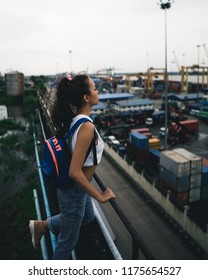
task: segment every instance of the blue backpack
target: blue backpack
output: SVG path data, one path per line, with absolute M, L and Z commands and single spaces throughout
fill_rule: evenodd
M 66 188 L 72 186 L 74 183 L 73 179 L 69 175 L 69 169 L 72 155 L 66 141 L 70 138 L 82 122 L 91 121 L 87 118 L 81 118 L 76 122 L 63 138 L 58 138 L 54 136 L 46 140 L 44 144 L 44 150 L 43 159 L 40 163 L 41 169 L 44 176 L 49 183 L 59 188 Z M 95 139 L 97 136 L 95 131 L 94 137 L 87 152 L 85 159 L 85 161 L 92 148 L 93 150 L 94 160 L 94 164 L 97 165 L 96 149 L 95 144 Z

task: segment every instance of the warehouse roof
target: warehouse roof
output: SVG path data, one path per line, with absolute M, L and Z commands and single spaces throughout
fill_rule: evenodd
M 199 99 L 203 99 L 203 95 L 205 94 L 201 93 L 185 93 L 183 94 L 168 94 L 167 96 L 168 100 L 186 101 L 193 101 Z
M 105 101 L 110 100 L 119 100 L 133 98 L 134 96 L 133 94 L 125 93 L 106 93 L 102 94 L 99 94 L 99 100 Z
M 152 105 L 153 105 L 153 102 L 151 100 L 147 99 L 131 99 L 133 100 L 123 101 L 118 101 L 115 103 L 121 107 L 139 106 Z

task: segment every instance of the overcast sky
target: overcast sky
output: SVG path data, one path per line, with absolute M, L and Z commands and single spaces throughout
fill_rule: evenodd
M 55 74 L 61 72 L 87 70 L 91 73 L 103 68 L 115 67 L 115 71 L 130 72 L 137 72 L 146 71 L 147 67 L 163 68 L 165 64 L 165 13 L 158 4 L 161 0 L 39 0 L 0 0 L 0 73 L 4 74 L 12 70 L 22 72 L 26 75 Z M 177 65 L 174 61 L 174 50 L 179 64 L 189 65 L 198 64 L 198 49 L 200 56 L 200 63 L 207 63 L 208 59 L 203 46 L 197 49 L 197 45 L 206 45 L 208 50 L 208 0 L 176 0 L 167 12 L 168 50 L 168 70 L 178 70 Z

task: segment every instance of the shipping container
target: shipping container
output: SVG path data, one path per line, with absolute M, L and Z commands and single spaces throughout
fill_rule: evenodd
M 176 177 L 180 177 L 189 176 L 190 174 L 190 164 L 189 160 L 186 159 L 177 153 L 172 150 L 168 150 L 166 151 L 162 151 L 160 155 L 160 165 L 165 168 Z
M 166 169 L 164 167 L 160 166 L 159 173 L 159 177 L 168 184 L 171 188 L 172 189 L 177 192 L 180 192 L 189 190 L 189 176 L 177 177 Z
M 197 187 L 199 188 L 194 188 L 189 190 L 189 203 L 195 202 L 200 200 L 201 198 L 201 187 Z
M 169 186 L 167 182 L 166 182 L 162 179 L 160 177 L 160 185 L 165 191 L 169 191 L 170 193 L 170 198 L 172 198 L 174 203 L 175 202 L 176 202 L 181 205 L 187 205 L 189 201 L 188 202 L 189 196 L 189 190 L 181 192 L 177 192 L 172 189 L 171 186 Z
M 141 150 L 145 150 L 148 149 L 148 138 L 144 135 L 140 133 L 134 132 L 130 132 L 129 137 L 129 139 L 130 143 L 136 147 Z
M 208 159 L 204 159 L 203 157 L 202 161 L 204 166 L 208 167 Z
M 159 150 L 160 148 L 160 140 L 157 138 L 150 138 L 149 141 L 149 148 L 154 148 Z
M 203 165 L 202 168 L 202 184 L 201 182 L 202 187 L 207 187 L 208 189 L 208 167 Z
M 127 143 L 127 148 L 126 153 L 127 151 L 127 157 L 135 162 L 139 167 L 143 168 L 148 166 L 149 150 L 150 149 L 140 149 L 134 145 L 130 143 Z
M 202 163 L 202 158 L 187 150 L 183 148 L 178 148 L 173 150 L 175 151 L 175 152 L 181 155 L 190 161 L 190 174 L 194 174 L 201 173 Z
M 202 181 L 202 175 L 201 173 L 199 174 L 194 174 L 190 175 L 190 188 L 196 188 L 201 187 Z
M 157 149 L 149 149 L 149 165 L 154 168 L 157 168 L 159 166 L 160 158 L 160 151 Z
M 187 205 L 189 201 L 188 200 L 188 191 L 184 192 L 174 192 L 173 195 L 174 199 L 180 204 L 183 205 Z
M 139 133 L 150 132 L 149 128 L 139 128 L 137 129 L 131 129 L 131 132 L 138 132 Z
M 201 191 L 201 200 L 203 200 L 208 199 L 208 186 L 202 186 Z
M 147 137 L 149 139 L 153 138 L 152 137 L 152 133 L 148 132 L 140 132 Z
M 180 121 L 180 124 L 186 127 L 191 132 L 198 132 L 199 128 L 199 121 L 197 120 L 183 120 L 185 121 Z

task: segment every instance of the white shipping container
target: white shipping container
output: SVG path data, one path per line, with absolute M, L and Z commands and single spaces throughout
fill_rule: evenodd
M 196 188 L 201 187 L 202 177 L 202 175 L 200 174 L 194 174 L 190 175 L 190 188 Z
M 189 194 L 189 202 L 192 202 L 199 201 L 201 197 L 201 188 L 192 188 L 194 189 L 190 189 Z
M 202 165 L 202 158 L 187 150 L 183 148 L 178 148 L 173 150 L 175 151 L 175 152 L 181 155 L 190 161 L 190 173 L 193 174 L 201 173 Z
M 190 161 L 185 158 L 172 150 L 168 150 L 160 153 L 160 165 L 167 169 L 170 172 L 177 177 L 182 177 L 191 175 L 190 174 Z

